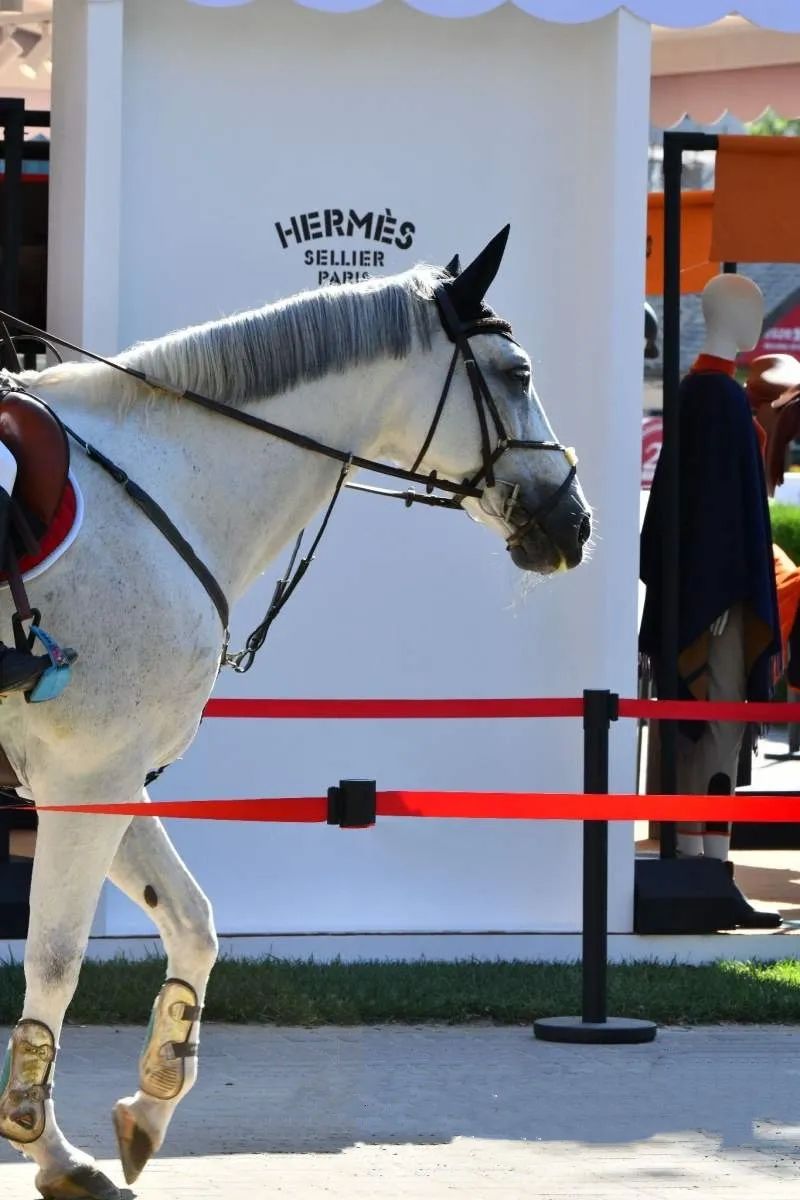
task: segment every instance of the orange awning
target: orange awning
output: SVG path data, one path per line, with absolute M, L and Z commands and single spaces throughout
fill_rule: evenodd
M 743 262 L 800 262 L 800 220 L 798 200 L 800 193 L 800 138 L 788 137 L 733 136 L 719 136 L 716 164 L 711 253 L 714 258 Z
M 681 194 L 681 293 L 701 292 L 708 280 L 719 273 L 719 260 L 711 261 L 711 221 L 715 194 L 710 191 L 688 191 Z M 664 218 L 664 193 L 656 192 L 648 194 L 647 231 L 646 295 L 663 294 Z

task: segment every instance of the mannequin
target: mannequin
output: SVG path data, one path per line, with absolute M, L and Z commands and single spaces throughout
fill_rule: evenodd
M 718 275 L 707 284 L 701 300 L 707 332 L 700 355 L 679 387 L 681 472 L 680 484 L 679 689 L 681 698 L 704 700 L 765 700 L 770 697 L 774 663 L 780 647 L 767 501 L 761 453 L 745 392 L 733 377 L 736 355 L 755 346 L 763 323 L 763 296 L 755 283 L 740 275 Z M 676 755 L 678 792 L 688 794 L 733 794 L 735 787 L 739 752 L 746 724 L 688 721 L 678 728 Z M 639 646 L 653 663 L 657 683 L 660 669 L 662 600 L 662 531 L 670 518 L 664 484 L 657 467 L 642 533 L 641 577 L 647 588 Z M 689 857 L 703 855 L 727 861 L 731 826 L 700 823 L 678 825 L 678 854 Z M 775 926 L 780 918 L 754 912 L 741 896 L 741 924 Z

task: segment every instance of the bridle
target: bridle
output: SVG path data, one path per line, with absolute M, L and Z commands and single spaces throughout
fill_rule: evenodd
M 495 466 L 505 453 L 512 450 L 556 451 L 564 454 L 569 465 L 568 473 L 560 485 L 541 503 L 524 524 L 516 527 L 509 544 L 518 544 L 535 524 L 546 529 L 546 519 L 569 489 L 577 473 L 577 459 L 573 450 L 551 440 L 524 440 L 510 437 L 484 376 L 475 358 L 469 340 L 472 336 L 494 333 L 517 345 L 510 325 L 484 306 L 480 316 L 468 322 L 461 321 L 445 285 L 439 285 L 434 294 L 444 332 L 454 344 L 454 350 L 441 396 L 425 441 L 411 470 L 418 468 L 429 448 L 442 415 L 459 357 L 465 366 L 478 419 L 481 442 L 482 467 L 464 484 L 480 497 L 483 493 L 481 482 L 488 488 L 496 487 Z M 504 514 L 508 522 L 512 519 L 519 489 L 517 484 L 506 502 Z M 493 424 L 496 441 L 493 449 L 489 421 Z M 461 506 L 460 500 L 453 506 Z
M 286 573 L 278 583 L 263 621 L 248 638 L 243 652 L 228 652 L 228 602 L 219 584 L 161 507 L 121 469 L 67 425 L 63 428 L 82 450 L 117 481 L 173 546 L 202 583 L 217 609 L 225 634 L 221 665 L 232 666 L 238 673 L 248 671 L 269 629 L 309 567 L 343 487 L 404 500 L 407 507 L 416 502 L 457 510 L 466 498 L 482 499 L 485 489 L 498 486 L 494 467 L 508 450 L 556 451 L 565 455 L 570 468 L 564 480 L 523 523 L 515 526 L 507 545 L 517 546 L 535 524 L 546 530 L 548 517 L 571 486 L 576 474 L 577 460 L 573 451 L 555 441 L 525 440 L 510 437 L 470 345 L 471 336 L 496 333 L 516 344 L 510 325 L 484 306 L 476 319 L 462 322 L 443 282 L 433 291 L 441 323 L 454 348 L 440 397 L 424 441 L 410 470 L 347 452 L 194 391 L 176 387 L 170 383 L 96 354 L 0 310 L 0 334 L 8 351 L 16 357 L 14 342 L 2 323 L 6 321 L 52 348 L 54 343 L 133 378 L 147 386 L 165 392 L 305 450 L 339 461 L 342 465 L 334 492 L 308 554 L 295 566 L 304 532 L 298 536 Z M 426 474 L 419 471 L 437 432 L 460 358 L 465 367 L 478 419 L 481 443 L 481 466 L 473 476 L 460 481 L 441 478 L 434 469 Z M 424 492 L 387 490 L 346 482 L 352 466 L 424 487 Z M 501 516 L 512 525 L 519 488 L 510 488 Z M 16 385 L 5 388 L 4 396 L 14 391 L 36 396 L 27 388 Z M 449 493 L 447 497 L 431 495 L 434 491 Z

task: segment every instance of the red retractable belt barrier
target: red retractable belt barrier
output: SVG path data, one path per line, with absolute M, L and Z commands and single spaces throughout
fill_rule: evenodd
M 528 698 L 362 699 L 211 699 L 203 712 L 206 718 L 271 719 L 445 719 L 568 718 L 582 716 L 584 704 L 582 697 Z M 732 721 L 769 724 L 790 723 L 800 720 L 800 706 L 789 703 L 752 703 L 620 699 L 619 716 L 625 718 L 660 720 Z
M 740 722 L 759 724 L 786 724 L 800 721 L 800 706 L 794 703 L 776 702 L 747 703 L 715 701 L 693 701 L 633 700 L 621 699 L 619 703 L 619 717 L 650 720 Z
M 702 820 L 779 822 L 800 820 L 800 794 L 764 795 L 749 793 L 730 796 L 438 791 L 386 791 L 377 793 L 377 816 L 452 819 L 561 820 L 599 821 L 644 819 L 670 821 Z M 546 698 L 367 699 L 221 699 L 208 701 L 204 716 L 215 718 L 329 719 L 435 719 L 570 718 L 584 715 L 584 698 Z M 40 807 L 38 811 L 225 821 L 315 823 L 328 821 L 329 800 L 321 797 L 290 797 L 195 801 L 165 801 L 111 805 L 96 804 Z M 749 703 L 639 700 L 620 699 L 618 706 L 619 717 L 636 719 L 732 721 L 754 723 L 790 723 L 800 718 L 800 708 L 790 703 Z
M 482 699 L 458 698 L 454 699 L 213 699 L 208 702 L 203 715 L 210 718 L 335 719 L 411 719 L 534 718 L 575 717 L 583 714 L 583 698 L 520 698 Z
M 382 791 L 377 793 L 377 816 L 452 819 L 549 820 L 624 820 L 647 819 L 668 821 L 693 820 L 700 812 L 704 820 L 784 822 L 800 820 L 800 795 L 765 796 L 753 793 L 730 796 L 551 793 L 407 791 Z M 310 823 L 327 821 L 328 798 L 290 797 L 189 801 L 185 800 L 103 805 L 42 806 L 36 811 L 226 821 Z

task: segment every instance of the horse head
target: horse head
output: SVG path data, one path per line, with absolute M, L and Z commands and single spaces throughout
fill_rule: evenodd
M 434 293 L 441 327 L 433 336 L 434 358 L 440 371 L 449 354 L 446 379 L 432 423 L 426 409 L 427 433 L 417 463 L 469 484 L 471 493 L 462 500 L 462 507 L 474 518 L 502 536 L 517 567 L 545 574 L 579 565 L 591 532 L 591 513 L 577 479 L 575 452 L 558 443 L 533 384 L 530 358 L 512 334 L 511 327 L 486 304 L 485 296 L 501 264 L 509 230 L 506 226 L 463 271 L 456 256 L 444 271 Z

